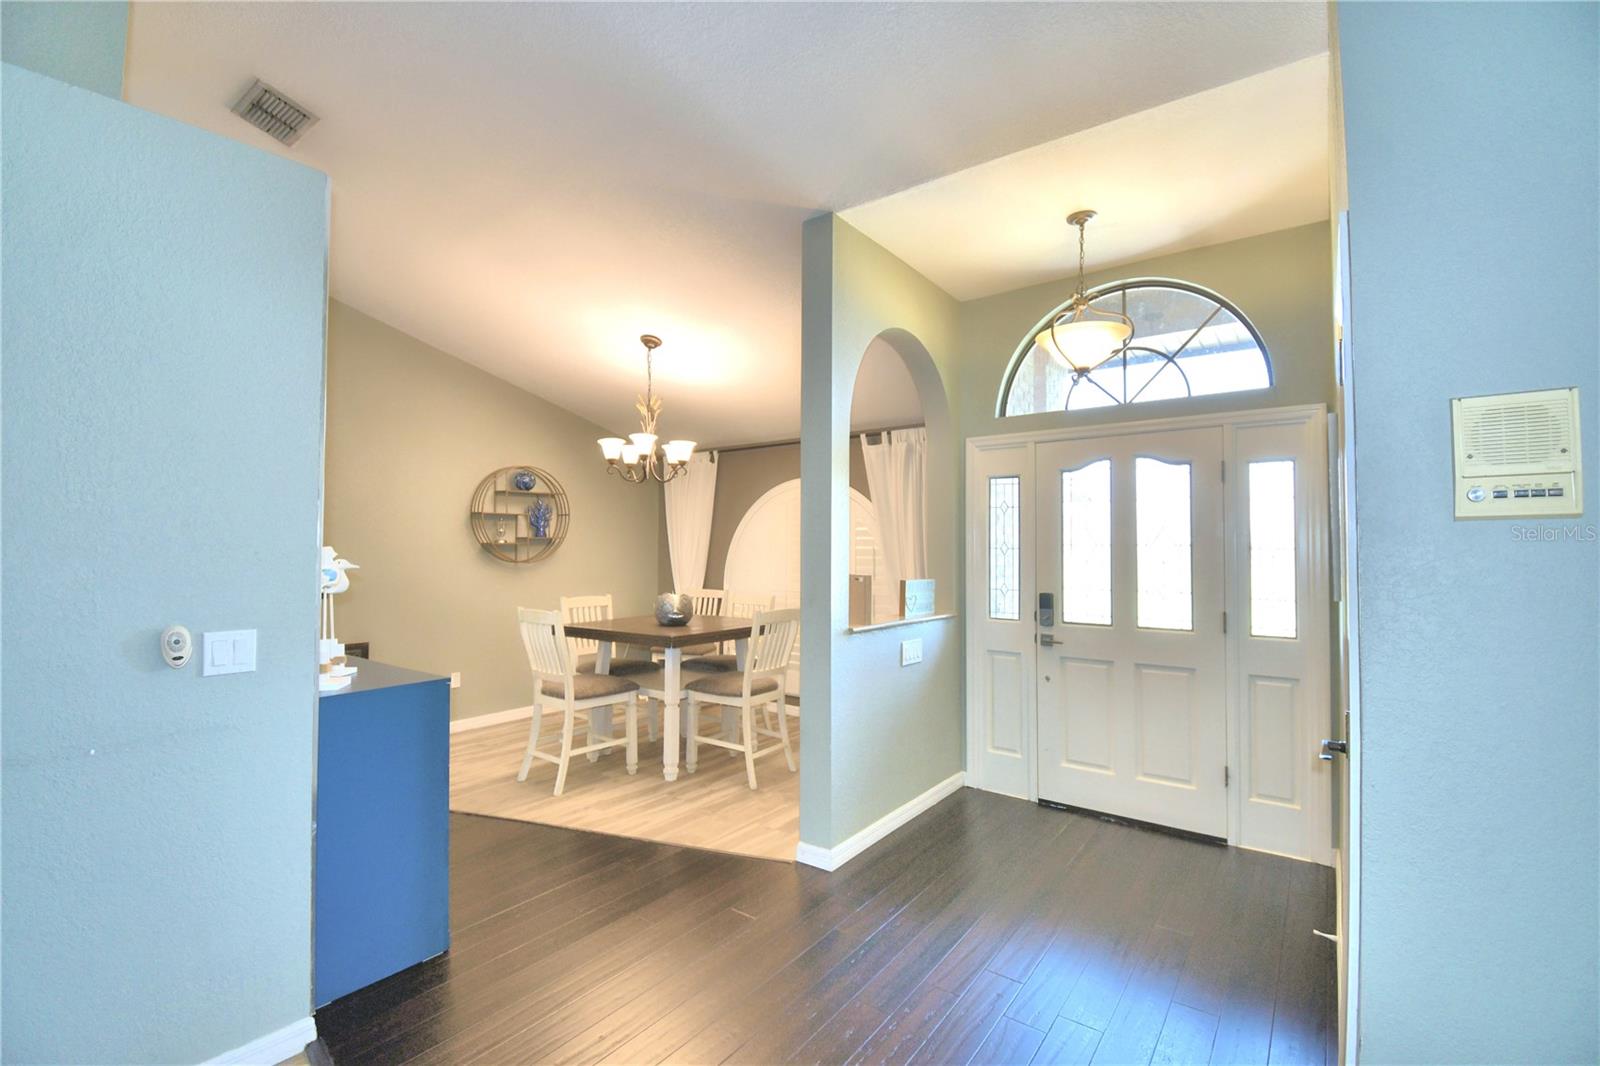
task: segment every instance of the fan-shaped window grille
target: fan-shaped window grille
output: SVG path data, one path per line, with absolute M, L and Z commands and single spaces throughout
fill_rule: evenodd
M 1127 313 L 1134 325 L 1134 334 L 1125 349 L 1090 371 L 1079 374 L 1038 347 L 1032 340 L 1066 305 L 1034 325 L 1013 361 L 1001 392 L 1000 414 L 1007 417 L 1053 411 L 1067 411 L 1269 388 L 1272 382 L 1270 358 L 1258 333 L 1241 312 L 1219 296 L 1197 286 L 1170 280 L 1138 280 L 1113 283 L 1090 292 L 1093 306 Z

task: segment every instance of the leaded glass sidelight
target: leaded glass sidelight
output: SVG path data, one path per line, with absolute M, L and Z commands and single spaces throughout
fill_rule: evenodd
M 989 618 L 1001 620 L 1020 620 L 1020 477 L 1012 475 L 989 477 Z
M 1295 463 L 1291 460 L 1251 461 L 1248 468 L 1249 521 L 1250 631 L 1253 637 L 1295 638 L 1297 634 L 1295 484 Z

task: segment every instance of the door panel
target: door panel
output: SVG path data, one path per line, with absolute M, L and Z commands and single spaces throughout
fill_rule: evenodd
M 1039 685 L 1039 798 L 1221 837 L 1227 835 L 1225 661 L 1223 631 L 1224 551 L 1221 479 L 1222 431 L 1206 428 L 1040 444 L 1036 449 L 1037 588 L 1058 598 L 1056 625 L 1040 627 Z

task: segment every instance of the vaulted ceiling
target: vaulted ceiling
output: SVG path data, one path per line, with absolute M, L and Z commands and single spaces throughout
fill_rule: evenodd
M 662 335 L 656 379 L 667 400 L 662 431 L 718 444 L 798 435 L 800 222 L 817 212 L 845 209 L 1323 52 L 1328 37 L 1323 3 L 834 4 L 134 3 L 125 89 L 129 101 L 304 162 L 333 177 L 332 296 L 611 428 L 627 429 L 644 372 L 638 333 Z M 311 107 L 321 119 L 293 148 L 284 148 L 230 113 L 232 101 L 257 76 Z M 1059 272 L 1060 245 L 1052 240 L 1044 269 Z

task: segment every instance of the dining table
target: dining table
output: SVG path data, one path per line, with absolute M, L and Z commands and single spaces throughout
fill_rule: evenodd
M 731 616 L 694 616 L 681 625 L 663 625 L 652 615 L 568 623 L 564 626 L 566 637 L 597 641 L 595 672 L 608 675 L 616 644 L 662 650 L 664 704 L 662 716 L 663 777 L 671 783 L 678 778 L 681 741 L 679 708 L 682 696 L 683 649 L 734 641 L 737 667 L 743 670 L 752 628 L 751 619 Z M 596 731 L 603 735 L 610 735 L 609 710 L 596 721 Z

